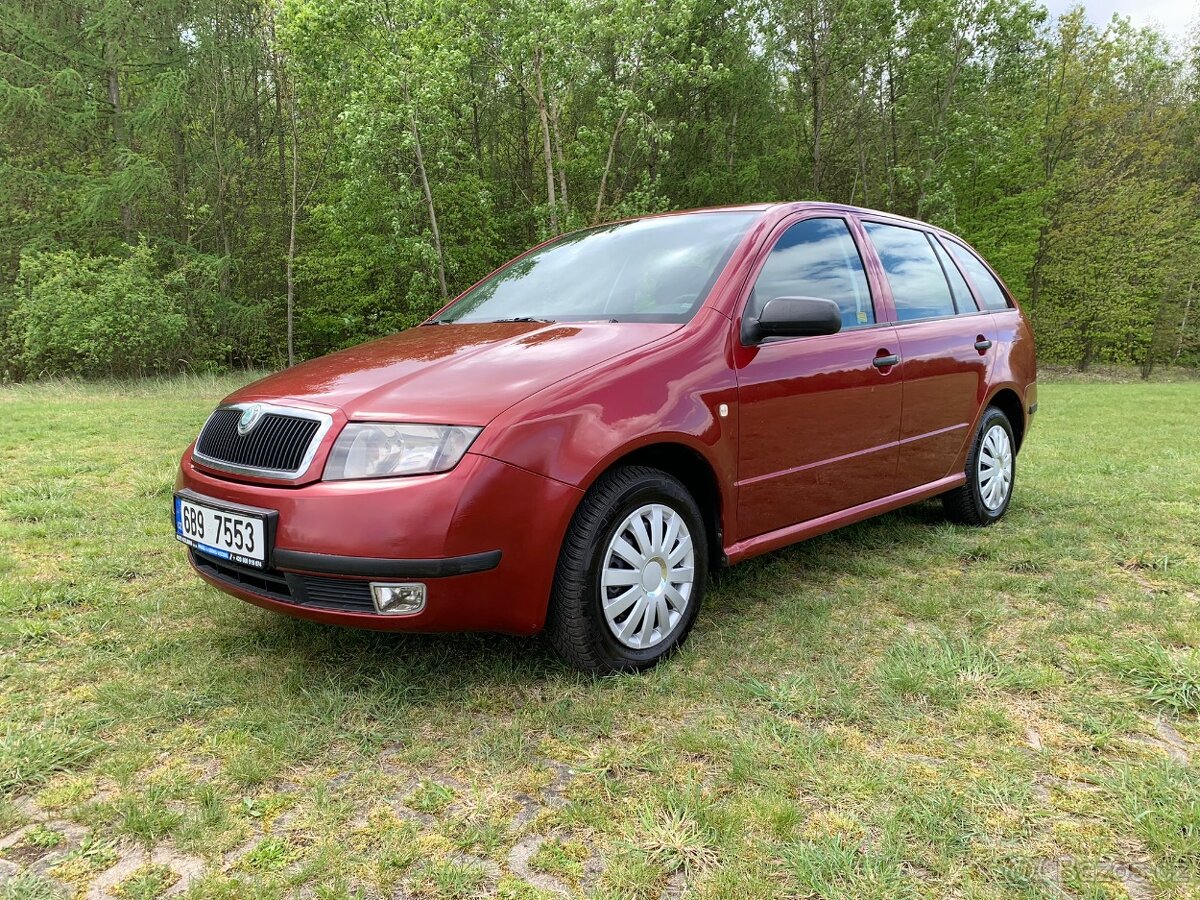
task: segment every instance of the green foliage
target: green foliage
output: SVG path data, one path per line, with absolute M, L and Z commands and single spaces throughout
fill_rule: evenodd
M 602 220 L 676 208 L 793 199 L 826 199 L 900 212 L 950 227 L 981 249 L 1032 315 L 1043 360 L 1087 368 L 1095 363 L 1200 365 L 1200 54 L 1119 19 L 1099 29 L 1077 7 L 1052 22 L 1040 4 L 997 0 L 672 0 L 663 3 L 424 0 L 398 5 L 375 0 L 215 0 L 197 9 L 169 1 L 48 4 L 11 0 L 0 20 L 0 374 L 9 378 L 278 365 L 291 355 L 312 356 L 415 324 L 500 263 L 546 237 Z
M 90 376 L 139 375 L 175 367 L 187 324 L 173 295 L 176 284 L 157 275 L 152 249 L 143 241 L 122 258 L 110 256 L 89 257 L 70 250 L 28 253 L 21 258 L 18 280 L 23 289 L 6 320 L 9 338 L 16 350 L 12 358 L 17 377 L 62 374 Z

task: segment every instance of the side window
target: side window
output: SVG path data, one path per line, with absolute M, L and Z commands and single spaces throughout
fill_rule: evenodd
M 932 243 L 944 273 L 950 285 L 956 307 L 959 314 L 975 312 L 979 311 L 968 285 L 959 269 L 950 258 L 943 246 L 935 238 Z
M 983 306 L 990 310 L 1009 309 L 1007 298 L 999 284 L 990 271 L 977 256 L 966 248 L 954 241 L 947 241 L 947 245 L 950 251 L 962 266 L 978 291 Z
M 815 297 L 835 301 L 841 309 L 843 329 L 873 323 L 875 319 L 865 269 L 845 220 L 838 218 L 805 219 L 789 227 L 775 244 L 757 278 L 750 298 L 748 313 L 756 316 L 769 300 L 784 297 Z
M 948 283 L 931 245 L 924 232 L 912 228 L 864 221 L 864 226 L 882 262 L 893 296 L 898 320 L 902 322 L 919 319 L 954 315 L 956 311 Z

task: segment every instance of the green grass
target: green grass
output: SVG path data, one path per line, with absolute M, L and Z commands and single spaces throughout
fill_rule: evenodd
M 980 531 L 946 525 L 936 502 L 915 506 L 737 567 L 718 579 L 685 652 L 646 676 L 590 680 L 560 666 L 541 641 L 489 636 L 404 636 L 356 632 L 280 618 L 219 594 L 191 575 L 171 534 L 169 508 L 175 462 L 211 407 L 237 381 L 202 378 L 128 384 L 0 386 L 0 835 L 38 823 L 0 856 L 21 867 L 0 898 L 60 896 L 56 882 L 79 896 L 114 864 L 133 860 L 114 889 L 129 897 L 158 897 L 178 882 L 163 858 L 196 861 L 185 896 L 191 899 L 390 896 L 546 898 L 561 890 L 602 898 L 657 898 L 666 890 L 697 898 L 820 897 L 1198 897 L 1200 862 L 1200 384 L 1043 383 L 1040 414 L 1019 461 L 1017 500 L 1001 525 Z

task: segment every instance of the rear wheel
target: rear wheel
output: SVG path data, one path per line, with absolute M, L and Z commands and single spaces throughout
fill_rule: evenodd
M 1016 448 L 1011 424 L 1004 412 L 993 406 L 987 408 L 978 429 L 966 463 L 966 484 L 942 496 L 946 512 L 951 520 L 965 524 L 980 526 L 990 525 L 1004 515 L 1009 505 L 1015 480 Z
M 676 650 L 685 639 L 697 615 L 706 584 L 708 551 L 703 519 L 693 497 L 677 479 L 657 469 L 629 465 L 605 474 L 587 494 L 572 520 L 560 554 L 547 622 L 547 636 L 561 657 L 575 667 L 592 674 L 647 669 Z

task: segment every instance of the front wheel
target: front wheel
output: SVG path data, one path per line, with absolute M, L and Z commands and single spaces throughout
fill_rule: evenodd
M 1015 481 L 1016 467 L 1016 446 L 1010 421 L 1004 412 L 997 407 L 991 406 L 985 410 L 966 463 L 966 484 L 942 496 L 945 509 L 951 521 L 978 526 L 989 526 L 1003 516 L 1009 506 Z
M 583 671 L 596 674 L 647 669 L 678 649 L 693 625 L 706 587 L 708 551 L 704 523 L 695 500 L 681 482 L 661 470 L 630 465 L 606 473 L 585 496 L 573 518 L 560 554 L 546 627 L 551 644 L 565 661 Z

